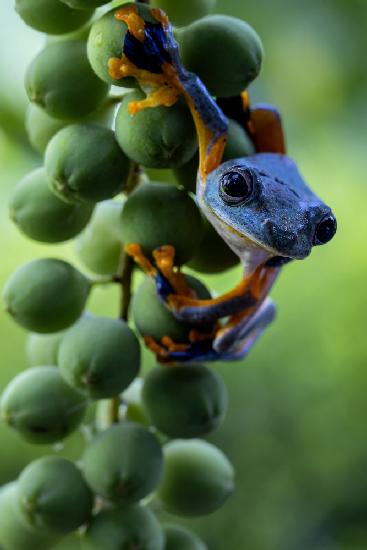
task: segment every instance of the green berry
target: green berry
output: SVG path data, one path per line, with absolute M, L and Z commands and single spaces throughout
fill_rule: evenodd
M 117 424 L 105 431 L 100 433 L 89 445 L 84 452 L 81 463 L 85 477 L 89 485 L 95 493 L 107 499 L 120 502 L 125 504 L 129 504 L 137 502 L 153 491 L 158 484 L 162 473 L 163 460 L 161 447 L 155 436 L 140 424 L 125 421 L 121 424 Z
M 86 228 L 77 239 L 75 243 L 78 256 L 86 268 L 93 272 L 101 275 L 116 274 L 118 270 L 119 263 L 122 250 L 122 242 L 121 215 L 123 204 L 121 201 L 106 200 L 97 204 L 90 222 Z
M 11 482 L 0 488 L 0 546 L 2 550 L 48 550 L 55 545 L 58 540 L 55 536 L 51 536 L 44 533 L 38 533 L 33 530 L 31 526 L 27 526 L 21 516 L 17 499 L 17 482 Z
M 57 368 L 53 366 L 41 366 L 31 368 L 19 374 L 11 381 L 2 394 L 0 408 L 2 420 L 17 431 L 23 438 L 32 443 L 42 444 L 56 442 L 62 440 L 77 428 L 83 419 L 86 408 L 85 398 L 65 383 Z
M 43 154 L 50 139 L 62 128 L 66 125 L 66 122 L 52 117 L 45 112 L 42 108 L 33 103 L 31 103 L 28 107 L 26 114 L 25 125 L 29 140 L 34 149 L 40 153 Z
M 126 184 L 130 163 L 119 147 L 115 139 L 113 131 L 96 124 L 73 124 L 62 129 L 52 138 L 47 147 L 45 157 L 45 165 L 48 178 L 52 189 L 64 200 L 74 202 L 81 200 L 95 202 L 111 198 L 120 192 Z
M 142 400 L 143 378 L 136 378 L 132 383 L 122 395 L 122 401 L 125 406 L 124 418 L 127 420 L 148 426 L 149 426 L 149 420 Z
M 239 257 L 231 250 L 227 244 L 208 221 L 204 218 L 204 228 L 203 235 L 196 253 L 195 254 L 188 264 L 188 267 L 200 273 L 210 274 L 213 273 L 220 273 L 229 269 L 239 264 Z
M 153 425 L 161 432 L 172 438 L 189 438 L 202 436 L 218 428 L 223 421 L 226 412 L 228 399 L 226 388 L 221 380 L 212 370 L 202 365 L 183 365 L 174 367 L 158 366 L 149 371 L 145 378 L 142 397 L 145 408 Z
M 145 167 L 156 168 L 171 168 L 187 163 L 197 150 L 197 139 L 194 124 L 190 113 L 183 99 L 179 100 L 176 104 L 170 107 L 161 106 L 153 108 L 146 108 L 132 115 L 128 112 L 128 104 L 133 101 L 139 101 L 145 98 L 145 94 L 138 89 L 124 96 L 116 117 L 116 137 L 122 149 L 129 158 Z
M 82 546 L 83 550 L 101 550 L 106 548 L 106 541 L 108 541 L 108 550 L 138 549 L 145 550 L 164 550 L 164 537 L 162 528 L 154 515 L 148 508 L 137 505 L 134 506 L 104 510 L 98 513 L 92 520 L 86 532 L 81 538 Z
M 137 329 L 142 336 L 150 336 L 159 341 L 166 335 L 176 342 L 187 342 L 190 330 L 194 328 L 193 325 L 179 321 L 169 310 L 158 296 L 154 282 L 147 276 L 139 287 L 134 295 L 132 303 L 132 313 L 135 325 Z M 186 276 L 187 283 L 196 293 L 199 299 L 210 299 L 210 294 L 207 288 L 197 279 L 190 276 Z
M 195 154 L 189 161 L 181 166 L 173 168 L 173 173 L 177 181 L 177 183 L 183 187 L 189 192 L 195 193 L 196 190 L 197 176 L 199 164 L 199 155 Z
M 181 26 L 186 25 L 191 22 L 208 14 L 213 8 L 215 4 L 215 0 L 186 0 L 185 2 L 174 0 L 151 0 L 150 4 L 153 7 L 163 9 L 167 14 L 172 24 L 176 26 Z
M 4 300 L 7 311 L 18 324 L 31 331 L 42 333 L 52 333 L 68 327 L 79 318 L 83 310 L 91 288 L 90 281 L 81 273 L 68 263 L 61 260 L 48 258 L 31 261 L 19 267 L 8 280 L 4 289 Z
M 193 22 L 189 26 L 176 30 L 176 37 L 178 41 L 182 60 L 185 67 L 199 76 L 212 94 L 218 97 L 227 97 L 239 95 L 256 77 L 260 71 L 263 54 L 262 44 L 259 37 L 252 27 L 240 19 L 224 15 L 209 15 Z
M 189 530 L 181 526 L 173 524 L 167 524 L 163 526 L 165 538 L 165 545 L 164 550 L 207 550 L 207 547 L 204 543 L 196 534 Z
M 164 448 L 164 468 L 163 477 L 156 494 L 167 511 L 175 515 L 190 516 L 202 516 L 213 512 L 221 507 L 233 491 L 234 487 L 234 476 L 233 467 L 223 453 L 213 445 L 205 441 L 195 440 L 177 440 L 167 443 Z
M 17 497 L 20 510 L 26 522 L 33 527 L 36 531 L 61 535 L 73 531 L 88 521 L 91 515 L 93 504 L 93 496 L 80 471 L 74 463 L 64 458 L 53 456 L 46 456 L 30 463 L 21 473 L 17 485 Z
M 15 8 L 17 12 L 27 25 L 39 31 L 51 34 L 63 34 L 74 30 L 82 26 L 85 22 L 89 20 L 93 12 L 92 10 L 80 11 L 74 10 L 64 4 L 58 0 L 15 0 Z
M 94 206 L 92 203 L 67 203 L 54 194 L 50 189 L 44 168 L 39 168 L 26 175 L 16 186 L 10 204 L 10 216 L 21 231 L 30 238 L 41 242 L 56 243 L 68 240 L 80 233 L 87 224 L 92 214 Z
M 173 245 L 176 251 L 175 264 L 181 265 L 189 260 L 196 252 L 202 233 L 202 220 L 200 212 L 195 202 L 186 192 L 171 185 L 151 182 L 140 186 L 130 195 L 125 204 L 122 214 L 122 225 L 124 244 L 135 243 L 140 244 L 144 253 L 148 255 L 152 254 L 153 250 L 163 245 Z
M 93 8 L 93 9 L 103 5 L 104 4 L 108 3 L 108 0 L 61 0 L 64 4 L 68 5 L 71 8 L 79 10 L 84 10 Z
M 42 108 L 52 117 L 65 120 L 70 120 L 84 116 L 96 110 L 106 96 L 109 87 L 95 75 L 89 64 L 86 53 L 86 44 L 81 41 L 74 40 L 72 41 L 60 41 L 48 44 L 34 59 L 28 68 L 25 78 L 25 86 L 29 99 Z
M 30 333 L 27 340 L 26 349 L 26 353 L 28 361 L 31 366 L 48 365 L 52 366 L 57 364 L 58 350 L 66 331 L 59 331 L 59 332 L 48 334 L 44 334 Z
M 222 161 L 230 160 L 254 154 L 255 150 L 254 146 L 250 138 L 242 126 L 237 122 L 235 120 L 229 119 L 228 132 L 228 137 L 226 145 L 224 152 Z
M 70 385 L 89 397 L 97 399 L 112 397 L 126 389 L 137 375 L 140 367 L 140 350 L 139 343 L 135 335 L 123 320 L 104 317 L 90 317 L 83 320 L 67 331 L 60 345 L 58 356 L 58 362 L 61 374 Z
M 90 33 L 87 48 L 89 61 L 96 75 L 102 80 L 108 84 L 112 84 L 125 87 L 133 87 L 137 86 L 137 81 L 132 77 L 116 79 L 112 78 L 109 72 L 109 67 L 108 63 L 111 58 L 121 58 L 123 54 L 123 47 L 125 38 L 127 31 L 127 25 L 122 21 L 116 19 L 115 14 L 118 9 L 113 9 L 104 15 L 93 24 Z M 149 12 L 149 6 L 140 3 L 136 3 L 139 12 L 145 20 L 154 21 Z

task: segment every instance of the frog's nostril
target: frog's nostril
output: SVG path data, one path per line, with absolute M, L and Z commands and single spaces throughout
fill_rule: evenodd
M 322 219 L 318 224 L 316 228 L 313 244 L 316 245 L 321 245 L 325 244 L 331 240 L 335 234 L 337 227 L 337 223 L 335 218 L 332 214 L 328 214 L 322 218 Z

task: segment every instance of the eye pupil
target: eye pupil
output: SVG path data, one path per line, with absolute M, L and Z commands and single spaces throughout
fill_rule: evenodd
M 225 201 L 234 204 L 246 200 L 251 195 L 252 191 L 252 178 L 251 174 L 234 171 L 227 173 L 223 175 L 221 183 L 221 191 L 222 197 Z

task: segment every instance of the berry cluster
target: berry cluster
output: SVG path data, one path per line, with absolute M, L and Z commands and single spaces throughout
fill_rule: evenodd
M 89 441 L 77 464 L 53 454 L 30 463 L 16 480 L 0 490 L 0 546 L 6 550 L 51 548 L 63 535 L 77 530 L 85 549 L 204 550 L 206 544 L 188 530 L 173 524 L 161 524 L 151 509 L 152 503 L 177 516 L 203 516 L 220 508 L 234 489 L 234 471 L 229 461 L 217 447 L 201 439 L 221 425 L 227 409 L 226 387 L 214 371 L 204 365 L 156 366 L 143 378 L 138 376 L 142 365 L 139 337 L 168 338 L 177 343 L 186 341 L 194 326 L 177 320 L 160 299 L 150 278 L 144 278 L 130 302 L 134 265 L 122 248 L 137 242 L 148 258 L 157 247 L 169 244 L 175 248 L 175 263 L 202 274 L 222 272 L 238 263 L 238 259 L 203 217 L 193 197 L 198 161 L 198 142 L 191 115 L 183 99 L 168 107 L 160 106 L 130 114 L 129 105 L 147 97 L 135 78 L 116 75 L 111 70 L 111 60 L 121 57 L 128 25 L 116 16 L 119 1 L 93 12 L 107 0 L 15 0 L 17 13 L 29 26 L 48 35 L 45 46 L 28 67 L 24 84 L 30 101 L 26 126 L 31 144 L 43 156 L 44 164 L 24 177 L 15 188 L 10 205 L 10 216 L 21 232 L 33 241 L 58 244 L 74 238 L 79 261 L 94 276 L 85 274 L 66 261 L 53 258 L 36 259 L 18 268 L 10 277 L 3 292 L 7 313 L 30 333 L 27 345 L 28 368 L 12 380 L 1 395 L 1 419 L 31 444 L 58 443 L 80 427 L 88 408 L 96 402 L 96 416 Z M 174 24 L 181 25 L 174 30 L 185 67 L 198 74 L 214 97 L 238 96 L 259 73 L 262 55 L 260 39 L 247 23 L 231 17 L 207 14 L 213 3 L 209 0 L 154 0 L 151 6 L 165 8 Z M 105 282 L 122 286 L 121 316 L 117 319 L 92 315 L 84 310 L 92 289 Z M 224 159 L 247 156 L 255 151 L 246 131 L 234 120 L 230 120 Z M 201 280 L 187 274 L 187 282 L 199 298 L 208 299 L 212 294 Z M 167 170 L 167 183 L 148 181 L 151 168 Z M 151 20 L 151 7 L 137 2 L 138 15 L 148 24 Z

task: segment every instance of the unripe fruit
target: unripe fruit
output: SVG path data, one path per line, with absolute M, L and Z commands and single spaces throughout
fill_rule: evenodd
M 145 98 L 145 94 L 138 89 L 125 95 L 116 116 L 116 138 L 125 154 L 132 160 L 149 168 L 170 168 L 181 165 L 189 161 L 197 149 L 197 139 L 194 124 L 190 113 L 183 99 L 180 99 L 177 103 L 170 107 L 161 106 L 152 108 L 146 108 L 132 115 L 128 112 L 128 104 L 133 101 L 139 101 Z
M 86 532 L 81 538 L 82 546 L 83 550 L 101 550 L 106 548 L 106 541 L 108 541 L 108 550 L 117 550 L 138 548 L 142 550 L 164 550 L 164 537 L 162 528 L 154 515 L 148 508 L 137 505 L 128 507 L 116 508 L 102 511 L 93 518 Z
M 52 333 L 68 327 L 79 318 L 84 308 L 91 286 L 90 281 L 81 273 L 68 263 L 61 260 L 48 258 L 31 261 L 19 267 L 9 278 L 4 289 L 4 300 L 7 311 L 18 324 L 31 331 L 42 333 Z
M 63 439 L 78 427 L 84 416 L 86 408 L 86 400 L 81 394 L 72 389 L 62 378 L 57 368 L 53 366 L 41 366 L 31 368 L 17 375 L 6 387 L 1 398 L 0 408 L 2 420 L 17 431 L 25 439 L 30 442 L 39 444 L 56 442 Z
M 58 0 L 15 0 L 15 8 L 17 12 L 27 25 L 39 31 L 51 34 L 63 34 L 75 30 L 84 24 L 92 16 L 93 10 L 80 11 L 74 10 L 64 4 Z
M 109 72 L 109 67 L 108 63 L 110 58 L 121 58 L 123 54 L 123 50 L 124 42 L 127 31 L 127 25 L 122 21 L 116 19 L 115 14 L 118 10 L 114 8 L 92 24 L 87 46 L 88 58 L 91 66 L 100 79 L 109 84 L 126 87 L 136 87 L 138 84 L 135 78 L 131 77 L 116 79 L 112 78 Z M 135 3 L 139 13 L 144 19 L 152 22 L 156 22 L 150 14 L 149 6 L 139 3 Z
M 122 214 L 122 224 L 124 244 L 135 243 L 140 244 L 144 253 L 150 255 L 154 249 L 164 245 L 173 245 L 176 251 L 175 260 L 176 265 L 181 265 L 189 260 L 194 254 L 199 244 L 202 233 L 202 220 L 200 212 L 194 201 L 186 192 L 171 185 L 151 182 L 140 186 L 130 195 L 125 204 Z
M 205 218 L 203 222 L 204 227 L 203 235 L 196 253 L 195 254 L 188 264 L 188 267 L 200 273 L 210 274 L 213 273 L 220 273 L 229 269 L 239 264 L 239 257 L 231 250 L 227 244 L 208 221 Z
M 124 418 L 127 420 L 148 426 L 150 423 L 144 406 L 142 400 L 143 378 L 136 378 L 132 383 L 127 390 L 123 392 L 122 397 L 122 401 L 126 408 L 124 412 Z
M 165 538 L 165 545 L 164 550 L 207 550 L 207 547 L 204 543 L 196 534 L 189 530 L 181 526 L 173 524 L 167 524 L 163 526 Z
M 147 276 L 139 287 L 134 295 L 132 303 L 132 313 L 135 325 L 137 329 L 142 336 L 150 336 L 159 341 L 166 335 L 176 342 L 187 342 L 190 330 L 194 328 L 193 325 L 179 321 L 169 310 L 158 296 L 154 282 Z M 197 279 L 190 276 L 186 276 L 187 283 L 196 293 L 199 299 L 210 299 L 211 296 L 207 288 Z
M 117 274 L 120 258 L 123 248 L 122 242 L 121 215 L 123 204 L 121 201 L 106 200 L 97 204 L 90 222 L 82 233 L 78 237 L 75 242 L 77 253 L 84 266 L 90 270 L 101 275 Z
M 68 5 L 71 8 L 79 10 L 84 10 L 94 8 L 96 8 L 104 4 L 108 3 L 108 0 L 61 0 L 64 4 Z
M 88 521 L 92 513 L 93 501 L 93 496 L 80 471 L 72 461 L 56 456 L 46 456 L 32 462 L 20 474 L 17 485 L 17 498 L 20 510 L 27 524 L 31 525 L 37 532 L 61 535 L 73 531 Z
M 213 445 L 205 441 L 199 440 L 176 440 L 165 444 L 164 449 L 164 470 L 162 480 L 157 491 L 157 495 L 166 510 L 171 513 L 184 516 L 199 516 L 208 514 L 220 508 L 234 490 L 234 476 L 233 467 L 223 453 Z
M 172 367 L 158 366 L 149 371 L 144 380 L 143 393 L 143 402 L 152 423 L 158 430 L 172 438 L 189 438 L 202 436 L 218 428 L 223 421 L 226 412 L 228 399 L 226 388 L 221 380 L 213 371 L 202 365 L 185 365 Z
M 46 172 L 52 189 L 64 200 L 73 202 L 80 201 L 87 201 L 96 202 L 111 198 L 120 192 L 126 183 L 128 177 L 130 162 L 119 147 L 115 139 L 113 131 L 96 124 L 75 124 L 65 127 L 56 134 L 49 143 L 46 150 L 45 159 Z
M 58 350 L 66 331 L 59 331 L 59 332 L 48 334 L 44 334 L 30 333 L 27 340 L 26 349 L 26 353 L 28 361 L 31 366 L 48 365 L 53 366 L 57 365 Z
M 186 0 L 185 2 L 174 0 L 151 0 L 150 4 L 152 7 L 159 8 L 166 12 L 172 24 L 176 26 L 181 26 L 186 25 L 191 22 L 208 14 L 215 5 L 215 0 Z
M 87 396 L 96 399 L 112 397 L 126 389 L 137 375 L 140 367 L 140 349 L 138 340 L 133 332 L 123 320 L 104 317 L 90 317 L 83 320 L 67 331 L 60 345 L 58 356 L 58 362 L 61 374 L 70 385 Z
M 228 136 L 226 146 L 223 155 L 222 162 L 254 154 L 255 150 L 254 146 L 250 138 L 242 126 L 234 120 L 230 119 L 228 121 Z
M 95 493 L 107 499 L 126 504 L 137 502 L 153 491 L 158 484 L 162 473 L 163 460 L 161 447 L 154 435 L 141 425 L 126 421 L 121 424 L 116 424 L 107 430 L 99 434 L 89 445 L 84 452 L 81 463 L 86 480 Z
M 195 154 L 189 161 L 181 166 L 173 168 L 173 173 L 175 177 L 178 184 L 185 188 L 186 191 L 190 192 L 195 193 L 196 189 L 197 182 L 197 178 L 199 163 L 199 154 Z
M 86 225 L 91 217 L 94 207 L 93 203 L 81 203 L 75 204 L 67 203 L 54 194 L 50 189 L 44 168 L 39 168 L 26 175 L 16 186 L 10 203 L 10 217 L 22 232 L 30 238 L 41 242 L 56 243 L 68 240 L 79 234 Z
M 192 23 L 186 27 L 181 28 L 176 31 L 176 37 L 179 44 L 182 61 L 186 69 L 198 75 L 212 94 L 217 97 L 227 97 L 239 95 L 260 72 L 263 53 L 262 45 L 259 37 L 252 27 L 240 19 L 224 15 L 209 15 Z
M 56 119 L 47 114 L 45 110 L 33 103 L 31 103 L 28 107 L 26 114 L 25 125 L 29 140 L 34 149 L 40 153 L 43 154 L 50 139 L 61 129 L 68 123 L 59 119 Z
M 68 124 L 67 121 L 56 119 L 47 114 L 45 110 L 33 103 L 28 105 L 25 122 L 26 130 L 31 144 L 35 150 L 42 154 L 45 152 L 47 145 L 53 136 L 60 130 Z M 107 99 L 97 109 L 85 117 L 78 119 L 78 122 L 89 123 L 96 123 L 110 129 L 113 123 L 116 106 L 113 99 Z
M 25 86 L 29 99 L 45 110 L 50 116 L 65 120 L 75 119 L 86 115 L 97 109 L 107 94 L 108 86 L 95 75 L 89 64 L 86 53 L 86 44 L 81 41 L 74 40 L 72 41 L 60 41 L 48 44 L 34 59 L 28 68 L 25 78 Z
M 0 547 L 4 550 L 48 550 L 55 545 L 58 539 L 54 536 L 34 532 L 31 526 L 27 526 L 21 518 L 21 514 L 17 500 L 17 482 L 12 482 L 0 488 Z

